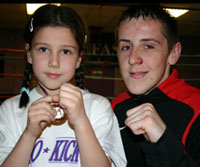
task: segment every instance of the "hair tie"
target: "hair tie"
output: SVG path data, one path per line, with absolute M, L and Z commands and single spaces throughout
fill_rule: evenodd
M 87 35 L 85 35 L 84 37 L 84 41 L 86 44 L 87 40 Z
M 22 87 L 21 92 L 21 93 L 26 92 L 28 95 L 29 93 L 29 89 L 28 89 L 24 87 Z
M 33 28 L 34 30 L 33 25 L 33 19 L 35 18 L 31 18 L 31 21 L 29 27 L 30 32 L 33 32 Z

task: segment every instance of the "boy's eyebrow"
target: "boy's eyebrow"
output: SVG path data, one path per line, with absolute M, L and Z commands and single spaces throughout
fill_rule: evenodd
M 130 40 L 126 39 L 121 39 L 117 41 L 119 42 L 117 43 L 124 42 L 132 42 Z
M 141 42 L 152 41 L 153 41 L 159 44 L 161 44 L 160 41 L 159 41 L 154 38 L 145 38 L 140 40 Z M 127 39 L 121 39 L 118 41 L 118 45 L 120 42 L 125 42 L 132 43 L 131 40 Z
M 118 44 L 117 42 L 118 46 L 120 42 L 122 42 L 133 43 L 129 40 L 127 39 L 122 39 L 118 40 Z
M 161 44 L 160 41 L 159 41 L 154 38 L 145 38 L 140 40 L 141 42 L 152 41 L 153 41 L 159 44 Z

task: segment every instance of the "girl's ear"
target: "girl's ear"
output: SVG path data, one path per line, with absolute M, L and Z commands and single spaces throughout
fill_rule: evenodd
M 179 60 L 181 53 L 181 43 L 179 42 L 177 42 L 172 49 L 168 58 L 168 63 L 171 65 L 177 64 L 175 63 Z
M 80 66 L 82 60 L 83 52 L 81 52 L 78 58 L 76 65 L 76 69 L 78 69 Z
M 25 49 L 27 57 L 27 59 L 28 63 L 32 64 L 32 59 L 31 55 L 30 46 L 27 42 L 25 45 Z

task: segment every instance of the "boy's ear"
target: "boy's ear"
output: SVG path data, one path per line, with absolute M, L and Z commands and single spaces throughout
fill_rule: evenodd
M 25 49 L 27 57 L 27 59 L 28 63 L 32 64 L 32 59 L 31 55 L 30 46 L 27 42 L 25 45 Z
M 83 52 L 81 52 L 78 58 L 76 65 L 76 69 L 78 69 L 80 66 L 82 60 Z
M 168 63 L 171 65 L 175 65 L 179 59 L 181 54 L 181 43 L 179 42 L 177 42 L 172 49 L 168 58 Z

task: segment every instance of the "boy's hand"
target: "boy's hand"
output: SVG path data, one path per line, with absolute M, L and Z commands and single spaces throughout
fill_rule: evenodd
M 165 124 L 160 117 L 152 104 L 148 103 L 145 103 L 141 105 L 131 109 L 127 111 L 127 119 L 125 120 L 125 124 L 131 129 L 133 133 L 137 135 L 142 134 L 143 134 L 148 141 L 153 142 L 157 142 L 163 134 L 166 128 L 166 126 Z

